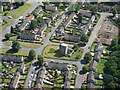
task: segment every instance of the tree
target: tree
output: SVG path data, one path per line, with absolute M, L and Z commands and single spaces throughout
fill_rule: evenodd
M 30 29 L 34 29 L 37 25 L 36 21 L 34 20 L 32 20 L 30 25 Z
M 13 41 L 12 44 L 12 48 L 14 52 L 18 52 L 20 48 L 20 43 L 17 41 Z
M 98 9 L 97 5 L 92 5 L 90 8 L 90 9 L 92 12 L 92 14 L 95 14 L 98 10 Z
M 105 88 L 110 88 L 112 90 L 113 89 L 114 90 L 115 88 L 115 86 L 113 82 L 108 83 L 106 86 L 105 84 Z
M 106 74 L 111 74 L 112 76 L 115 72 L 116 74 L 117 68 L 117 63 L 113 60 L 109 60 L 111 61 L 107 61 L 105 64 L 104 71 Z
M 82 34 L 81 41 L 89 42 L 88 41 L 88 35 L 84 34 L 83 36 Z
M 113 77 L 113 76 L 109 74 L 105 74 L 103 77 L 104 84 L 105 83 L 107 83 L 114 82 Z
M 82 69 L 85 73 L 89 71 L 89 69 L 88 65 L 84 65 Z
M 32 12 L 36 19 L 37 15 L 34 11 Z
M 90 52 L 87 52 L 84 57 L 84 58 L 86 61 L 87 64 L 92 58 L 92 56 Z
M 54 76 L 56 80 L 57 76 L 58 78 L 58 73 L 56 69 Z
M 115 9 L 112 10 L 112 13 L 114 18 L 117 13 L 117 10 Z
M 37 57 L 41 67 L 42 65 L 43 67 L 44 57 L 42 55 L 38 55 L 38 57 Z
M 120 35 L 118 38 L 118 43 L 120 46 Z
M 82 14 L 79 14 L 78 17 L 79 23 L 81 23 L 83 19 L 83 18 Z
M 33 49 L 29 51 L 28 59 L 29 58 L 31 60 L 33 60 L 35 58 L 36 54 L 34 50 Z
M 22 20 L 21 18 L 22 23 L 26 20 L 22 18 Z
M 43 23 L 44 21 L 43 17 L 38 17 L 37 20 L 38 23 Z
M 11 33 L 14 33 L 15 31 L 12 25 L 11 27 Z
M 73 45 L 73 49 L 78 48 L 78 46 L 79 45 L 75 44 Z
M 114 39 L 113 38 L 110 46 L 112 47 L 118 44 L 118 40 L 119 39 L 115 38 Z
M 43 2 L 44 5 L 50 5 L 50 2 L 48 0 L 47 2 Z
M 3 6 L 3 11 L 5 11 L 9 8 L 7 6 Z
M 10 37 L 10 34 L 7 33 L 6 35 L 5 33 L 5 37 L 8 41 Z

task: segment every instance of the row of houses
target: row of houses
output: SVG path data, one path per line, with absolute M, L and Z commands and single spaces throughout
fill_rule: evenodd
M 95 16 L 93 15 L 89 21 L 88 24 L 84 25 L 82 29 L 81 34 L 87 34 L 90 29 L 91 29 L 92 25 L 95 20 Z
M 18 67 L 20 68 L 17 68 L 17 71 L 12 79 L 10 84 L 9 87 L 10 88 L 17 88 L 18 83 L 21 76 L 21 74 L 23 74 L 25 70 L 25 64 L 24 63 L 20 63 L 22 64 Z
M 2 56 L 2 61 L 10 62 L 21 63 L 22 63 L 24 59 L 23 60 L 23 56 L 14 55 L 4 54 Z
M 46 27 L 49 27 L 52 20 L 54 20 L 59 14 L 59 12 L 57 11 L 55 11 L 48 20 L 46 20 L 44 24 L 40 25 L 43 26 L 38 30 L 35 29 L 31 31 L 33 32 L 25 33 L 21 32 L 19 33 L 20 37 L 20 39 L 24 39 L 33 40 L 40 40 L 41 36 L 43 36 L 44 31 L 48 28 Z M 36 11 L 34 12 L 39 14 L 42 10 L 40 6 L 39 8 L 35 10 Z M 28 24 L 28 22 L 25 26 L 25 24 L 21 27 L 25 27 L 23 28 L 22 29 L 20 27 L 19 32 L 20 30 L 21 29 L 22 30 L 26 29 L 25 28 Z
M 101 54 L 102 52 L 98 49 L 101 49 L 102 48 L 101 43 L 98 43 L 96 46 L 95 50 L 96 52 L 94 57 L 93 58 L 93 59 L 90 64 L 89 69 L 89 73 L 87 79 L 88 84 L 87 85 L 88 90 L 89 89 L 93 89 L 94 87 L 95 82 L 96 84 L 96 80 L 94 79 L 101 79 L 102 80 L 103 79 L 103 75 L 99 73 L 96 73 L 96 71 L 97 63 L 100 62 Z

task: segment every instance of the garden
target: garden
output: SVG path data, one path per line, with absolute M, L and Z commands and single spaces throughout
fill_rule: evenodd
M 46 74 L 46 78 L 45 78 L 43 86 L 45 87 L 52 88 L 62 88 L 63 87 L 65 83 L 66 73 L 68 71 L 66 71 L 52 70 L 48 69 Z M 72 75 L 71 73 L 71 79 L 70 86 L 73 86 L 74 88 L 75 84 L 77 69 L 77 67 L 72 65 L 73 68 L 75 68 L 71 70 Z M 74 70 L 75 73 L 73 73 Z
M 76 61 L 79 60 L 82 54 L 83 50 L 79 48 L 79 49 L 73 51 L 75 52 L 69 57 L 65 56 L 61 56 L 60 52 L 59 51 L 59 46 L 50 45 L 46 47 L 43 53 L 43 56 L 49 58 L 62 59 L 68 60 L 72 60 Z M 73 50 L 70 46 L 69 48 L 71 50 Z

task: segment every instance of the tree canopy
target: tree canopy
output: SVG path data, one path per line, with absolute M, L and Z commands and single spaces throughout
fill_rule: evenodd
M 17 41 L 13 41 L 12 44 L 12 48 L 14 52 L 18 52 L 20 48 L 20 43 Z
M 33 49 L 29 51 L 28 59 L 29 58 L 31 60 L 33 60 L 34 59 L 36 55 L 35 50 L 34 51 Z
M 37 57 L 41 67 L 42 66 L 43 66 L 44 59 L 43 55 L 38 55 Z
M 92 59 L 92 56 L 90 52 L 87 52 L 84 57 L 84 59 L 85 59 L 87 63 Z

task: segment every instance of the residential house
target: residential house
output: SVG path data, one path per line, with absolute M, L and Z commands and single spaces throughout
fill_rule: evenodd
M 87 78 L 87 82 L 90 83 L 94 83 L 94 77 L 95 79 L 94 72 L 92 71 L 90 71 Z
M 25 33 L 21 32 L 19 33 L 20 39 L 31 40 L 40 40 L 40 35 L 39 35 L 32 33 Z
M 91 24 L 95 21 L 95 16 L 93 15 L 89 21 Z
M 103 80 L 103 78 L 104 74 L 99 73 L 95 73 L 95 79 Z
M 11 2 L 8 6 L 8 10 L 12 10 L 14 7 L 12 3 Z
M 120 22 L 120 14 L 116 14 L 115 18 L 115 22 L 116 21 Z
M 35 18 L 33 14 L 32 14 L 25 20 L 30 23 L 32 19 L 33 20 Z
M 71 23 L 73 18 L 76 16 L 75 12 L 74 12 L 70 14 L 68 18 L 64 23 L 63 25 L 65 29 L 70 23 Z
M 45 5 L 45 8 L 46 10 L 57 11 L 57 7 L 55 6 Z
M 28 24 L 29 26 L 29 23 L 25 21 L 25 23 L 24 21 L 20 27 L 19 27 L 17 31 L 19 32 L 25 29 Z
M 89 71 L 93 71 L 96 72 L 97 62 L 94 60 L 93 59 L 90 65 L 89 70 Z
M 71 82 L 71 71 L 69 69 L 66 73 L 65 79 L 64 88 L 70 88 Z
M 13 62 L 20 63 L 24 62 L 23 61 L 23 56 L 14 55 L 4 54 L 2 56 L 2 61 L 12 62 L 11 61 Z
M 94 84 L 92 83 L 88 83 L 87 86 L 87 90 L 94 90 Z
M 80 42 L 81 38 L 80 36 L 76 35 L 77 36 L 69 35 L 65 35 L 63 39 L 66 41 L 76 42 Z
M 60 54 L 62 55 L 66 55 L 68 52 L 68 44 L 62 43 L 60 43 L 59 48 Z
M 101 42 L 97 43 L 97 45 L 95 47 L 95 51 L 99 51 L 99 48 L 100 50 L 103 46 Z
M 95 46 L 95 50 L 96 52 L 99 51 L 102 53 L 106 53 L 107 52 L 103 49 L 102 48 L 103 46 L 101 42 L 100 42 Z
M 83 26 L 81 33 L 82 34 L 87 34 L 90 29 L 91 29 L 92 25 L 93 21 L 94 23 L 95 18 L 94 14 L 89 21 L 89 23 Z
M 51 17 L 51 20 L 54 20 L 58 15 L 59 13 L 60 12 L 56 11 L 51 15 L 50 19 Z
M 83 34 L 83 35 L 88 33 L 88 25 L 84 25 L 82 28 L 81 34 Z
M 38 35 L 43 36 L 43 32 L 47 29 L 47 24 L 44 23 L 37 33 Z
M 49 28 L 51 22 L 51 18 L 50 17 L 47 21 L 46 19 L 46 23 Z
M 59 31 L 56 31 L 58 35 L 63 35 L 64 33 L 64 27 L 62 26 L 57 30 Z
M 3 8 L 1 0 L 0 3 L 0 13 L 3 13 Z
M 17 71 L 15 75 L 12 80 L 12 82 L 11 82 L 9 87 L 12 88 L 17 88 L 17 85 L 19 81 L 20 77 L 20 72 Z
M 101 54 L 100 50 L 99 52 L 98 50 L 95 54 L 94 58 L 92 59 L 98 62 L 100 62 Z
M 40 70 L 38 71 L 36 84 L 36 86 L 35 84 L 36 88 L 41 88 L 43 84 L 44 79 L 46 71 L 46 68 L 44 66 L 40 67 Z
M 84 16 L 91 17 L 91 11 L 85 10 L 80 9 L 82 10 L 78 11 L 78 13 L 82 14 Z
M 35 11 L 35 12 L 37 15 L 41 13 L 42 12 L 42 8 L 40 7 L 38 7 Z
M 113 8 L 111 6 L 105 5 L 100 5 L 99 3 L 98 8 L 98 10 L 102 10 L 101 9 L 104 11 L 109 11 Z
M 22 64 L 21 62 L 20 68 L 19 66 L 18 71 L 22 74 L 23 74 L 25 70 L 25 66 L 24 61 Z
M 52 70 L 56 70 L 56 69 L 60 71 L 67 71 L 68 70 L 67 67 L 68 69 L 68 64 L 66 63 L 57 63 L 49 62 L 46 68 Z

